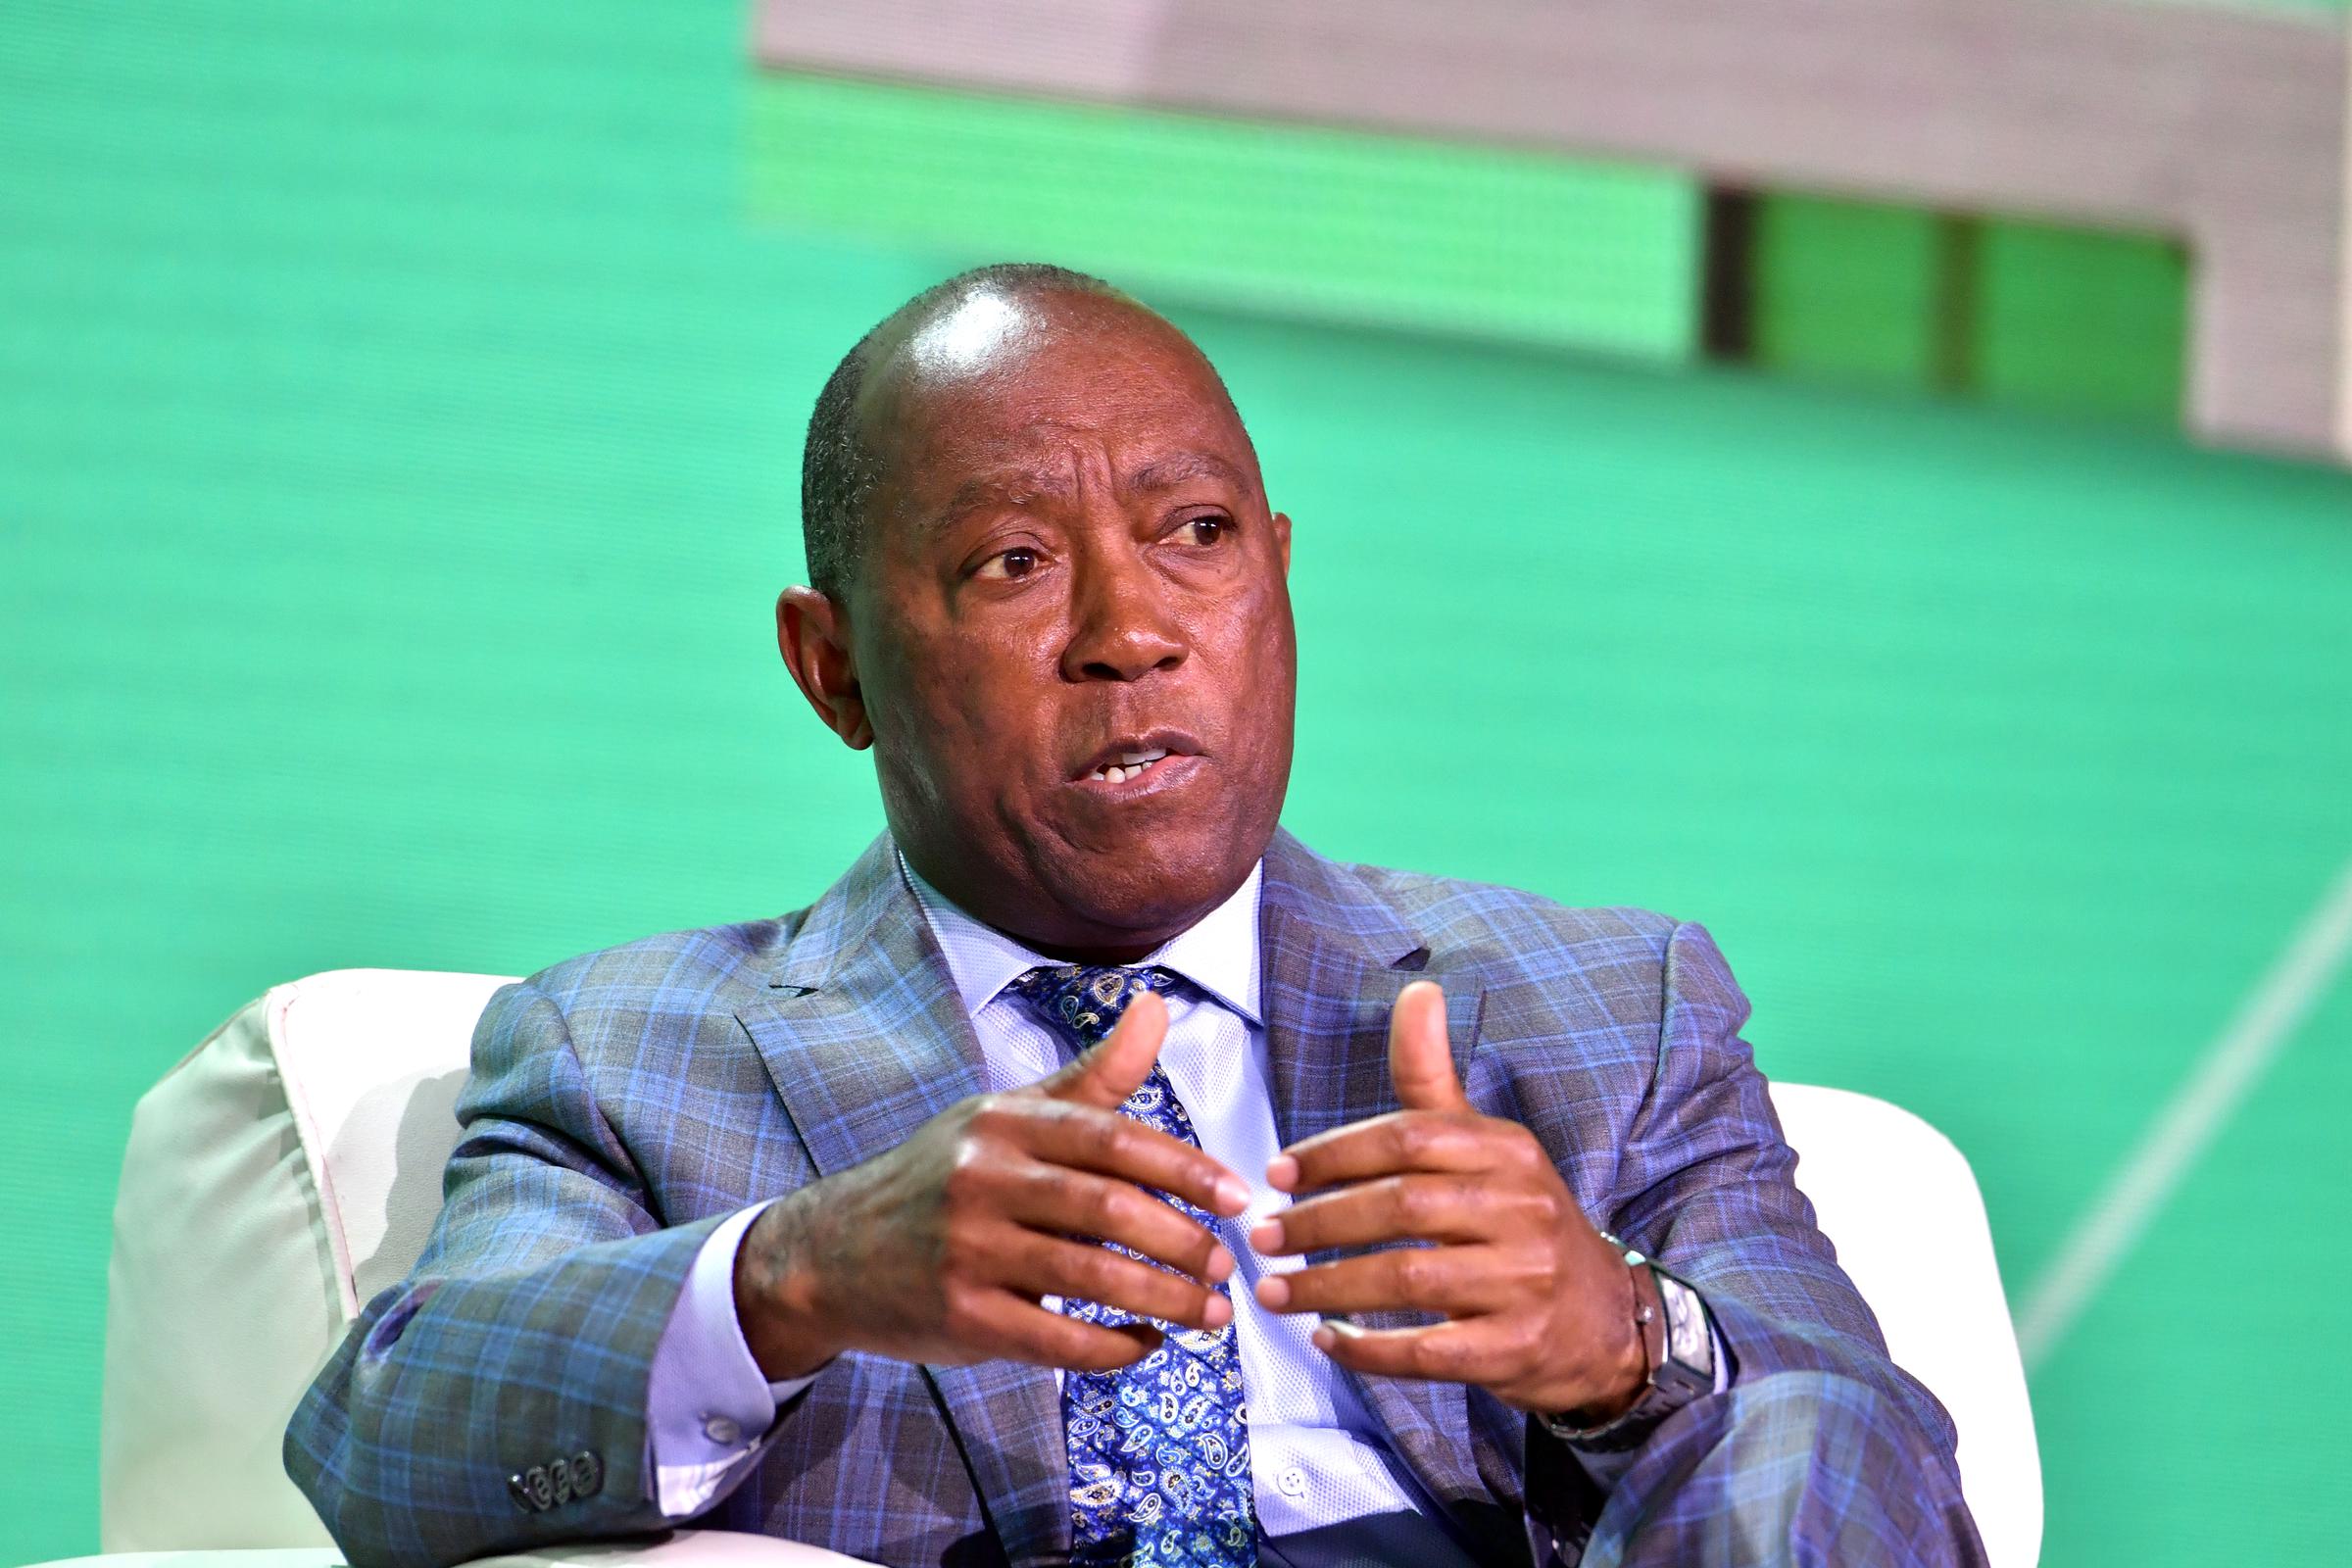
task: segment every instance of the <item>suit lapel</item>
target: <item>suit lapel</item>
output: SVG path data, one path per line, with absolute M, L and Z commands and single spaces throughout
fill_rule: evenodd
M 1464 1084 L 1476 1084 L 1469 1065 L 1476 1047 L 1483 995 L 1473 979 L 1424 971 L 1429 952 L 1409 926 L 1347 869 L 1322 860 L 1284 832 L 1268 850 L 1261 934 L 1269 1075 L 1278 1134 L 1285 1144 L 1399 1108 L 1387 1066 L 1387 1025 L 1393 1003 L 1405 984 L 1424 977 L 1446 986 L 1450 1043 Z M 1473 1461 L 1466 1389 L 1460 1385 L 1347 1374 L 1431 1494 L 1450 1505 L 1492 1502 Z M 1367 1327 L 1404 1326 L 1413 1320 L 1399 1313 L 1368 1316 Z
M 927 1119 L 985 1085 L 980 1048 L 943 959 L 884 835 L 814 907 L 784 953 L 765 1001 L 739 1013 L 818 1173 L 832 1175 L 898 1146 Z M 1267 855 L 1260 936 L 1270 1089 L 1278 1133 L 1285 1144 L 1397 1108 L 1385 1058 L 1388 1015 L 1399 990 L 1416 977 L 1445 983 L 1455 1068 L 1483 1109 L 1495 1087 L 1472 1072 L 1483 996 L 1472 978 L 1425 971 L 1429 954 L 1417 935 L 1361 880 L 1279 832 Z M 956 1433 L 995 1529 L 1015 1565 L 1065 1558 L 1070 1546 L 1067 1458 L 1059 1395 L 1051 1371 L 1007 1361 L 924 1369 Z M 1345 1372 L 1430 1494 L 1451 1507 L 1492 1503 L 1474 1460 L 1466 1390 L 1459 1385 L 1364 1377 Z
M 895 1148 L 931 1117 L 985 1086 L 979 1043 L 921 910 L 898 870 L 895 849 L 886 834 L 813 908 L 784 955 L 765 1003 L 739 1013 L 818 1173 L 830 1176 Z M 923 1368 L 956 1436 L 996 1530 L 1013 1563 L 1066 1555 L 1069 1544 L 1067 1459 L 1059 1396 L 1051 1370 L 1006 1360 Z

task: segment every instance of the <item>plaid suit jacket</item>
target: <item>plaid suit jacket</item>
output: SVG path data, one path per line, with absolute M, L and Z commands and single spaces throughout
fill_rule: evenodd
M 438 1228 L 410 1279 L 369 1302 L 292 1417 L 285 1461 L 354 1564 L 444 1564 L 499 1548 L 662 1529 L 646 1462 L 649 1367 L 697 1248 L 723 1215 L 888 1151 L 933 1114 L 983 1087 L 978 1042 L 885 836 L 812 906 L 782 918 L 661 936 L 568 960 L 498 993 L 480 1020 Z M 1793 1161 L 1740 1029 L 1748 1007 L 1703 929 L 1637 910 L 1566 908 L 1518 891 L 1324 860 L 1285 832 L 1267 852 L 1263 892 L 1264 1004 L 1276 1125 L 1286 1142 L 1396 1108 L 1386 1066 L 1385 1024 L 1397 991 L 1415 977 L 1443 982 L 1461 1080 L 1476 1105 L 1534 1130 L 1590 1215 L 1701 1288 L 1744 1384 L 1777 1371 L 1813 1372 L 1873 1392 L 1950 1480 L 1954 1434 L 1938 1402 L 1886 1359 L 1878 1330 L 1791 1180 Z M 704 1522 L 808 1542 L 885 1564 L 1052 1562 L 1068 1550 L 1069 1525 L 1062 1415 L 1051 1371 L 1007 1362 L 937 1368 L 850 1353 L 781 1412 L 753 1472 Z M 1395 1450 L 1465 1529 L 1505 1560 L 1589 1527 L 1599 1503 L 1514 1410 L 1461 1386 L 1365 1378 L 1361 1390 Z M 603 1457 L 601 1490 L 541 1513 L 517 1507 L 508 1477 L 582 1449 Z

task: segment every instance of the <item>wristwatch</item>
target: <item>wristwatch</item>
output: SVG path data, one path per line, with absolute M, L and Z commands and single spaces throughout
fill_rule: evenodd
M 1636 1302 L 1634 1324 L 1641 1339 L 1647 1370 L 1645 1386 L 1632 1406 L 1604 1423 L 1584 1428 L 1559 1415 L 1538 1415 L 1547 1432 L 1559 1440 L 1593 1452 L 1621 1452 L 1639 1446 L 1667 1415 L 1715 1389 L 1714 1342 L 1704 1304 L 1695 1290 L 1615 1237 L 1603 1232 L 1601 1238 L 1620 1250 L 1633 1280 Z

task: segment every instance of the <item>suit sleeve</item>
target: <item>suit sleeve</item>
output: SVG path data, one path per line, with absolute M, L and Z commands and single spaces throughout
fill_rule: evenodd
M 1886 1414 L 1860 1441 L 1841 1428 L 1836 1463 L 1886 1479 L 1916 1463 L 1917 1491 L 1942 1525 L 1934 1560 L 1982 1561 L 1960 1495 L 1953 1424 L 1934 1395 L 1890 1362 L 1874 1316 L 1839 1266 L 1793 1176 L 1794 1163 L 1748 1046 L 1739 1035 L 1749 1007 L 1704 928 L 1686 923 L 1673 929 L 1664 955 L 1656 1066 L 1623 1139 L 1607 1227 L 1698 1289 L 1734 1374 L 1729 1388 L 1665 1421 L 1605 1485 L 1531 1422 L 1528 1452 L 1529 1540 L 1537 1560 L 1576 1561 L 1606 1509 L 1643 1526 L 1648 1562 L 1710 1553 L 1754 1521 L 1729 1528 L 1749 1489 L 1739 1464 L 1702 1465 L 1704 1449 L 1730 1442 L 1725 1429 L 1743 1402 L 1767 1408 L 1776 1395 L 1835 1401 L 1824 1430 L 1852 1406 Z M 1813 1473 L 1831 1460 L 1816 1452 Z
M 1909 1415 L 1947 1467 L 1954 1463 L 1955 1429 L 1936 1396 L 1889 1361 L 1876 1319 L 1835 1258 L 1808 1200 L 1793 1183 L 1795 1156 L 1785 1142 L 1762 1076 L 1740 1032 L 1749 1006 L 1704 927 L 1682 923 L 1669 939 L 1663 967 L 1659 1059 L 1650 1089 L 1637 1111 L 1621 1161 L 1613 1230 L 1699 1290 L 1741 1383 L 1782 1371 L 1822 1372 L 1857 1380 Z
M 429 1245 L 409 1279 L 369 1300 L 296 1409 L 283 1446 L 286 1466 L 355 1568 L 453 1564 L 493 1550 L 656 1530 L 665 1523 L 647 1477 L 649 1378 L 657 1348 L 703 1242 L 723 1218 L 664 1229 L 652 1211 L 628 1152 L 599 1109 L 560 1008 L 529 981 L 499 991 L 476 1027 L 472 1073 L 457 1111 L 465 1133 L 445 1175 L 445 1202 Z

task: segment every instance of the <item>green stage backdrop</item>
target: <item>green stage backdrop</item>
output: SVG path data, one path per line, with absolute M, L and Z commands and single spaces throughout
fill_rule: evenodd
M 818 732 L 773 661 L 768 604 L 796 573 L 799 423 L 831 362 L 874 317 L 955 266 L 1040 248 L 1120 269 L 1192 327 L 1226 371 L 1297 529 L 1304 691 L 1291 824 L 1325 851 L 1705 919 L 1758 1002 L 1752 1036 L 1768 1072 L 1888 1096 L 1949 1131 L 1982 1174 L 2012 1297 L 2024 1298 L 2352 853 L 2352 476 L 2189 450 L 2157 424 L 1902 399 L 1690 367 L 1693 195 L 1672 175 L 1135 121 L 1102 129 L 1104 179 L 1066 178 L 1028 207 L 976 202 L 953 147 L 1062 134 L 1016 110 L 941 101 L 893 121 L 867 92 L 756 79 L 737 3 L 13 4 L 0 11 L 0 1144 L 11 1178 L 0 1230 L 0 1561 L 94 1550 L 97 1390 L 113 1184 L 132 1100 L 217 1020 L 275 980 L 355 963 L 516 971 L 653 929 L 774 912 L 810 899 L 878 825 L 866 765 Z M 2352 1282 L 2352 998 L 2331 990 L 2034 1375 L 2054 1565 L 2342 1561 L 2345 1285 Z M 860 204 L 858 170 L 896 168 Z

